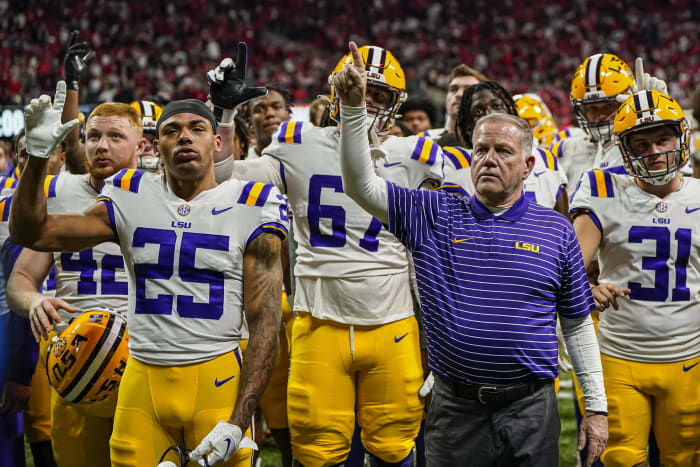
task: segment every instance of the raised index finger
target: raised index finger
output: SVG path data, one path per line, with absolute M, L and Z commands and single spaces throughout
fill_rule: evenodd
M 642 80 L 644 74 L 643 65 L 643 61 L 642 57 L 637 57 L 635 61 L 635 78 L 637 81 L 638 86 L 641 86 L 640 80 Z
M 353 61 L 353 67 L 360 70 L 364 70 L 364 63 L 358 48 L 354 41 L 350 41 L 349 44 L 350 53 L 351 53 Z

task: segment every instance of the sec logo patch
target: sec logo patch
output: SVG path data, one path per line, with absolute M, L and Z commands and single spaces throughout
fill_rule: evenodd
M 189 205 L 185 203 L 182 204 L 177 207 L 177 213 L 182 216 L 186 216 L 190 213 L 191 209 Z

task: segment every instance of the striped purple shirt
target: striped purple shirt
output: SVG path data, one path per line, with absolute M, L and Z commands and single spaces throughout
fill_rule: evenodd
M 483 384 L 513 384 L 532 377 L 553 378 L 557 376 L 556 312 L 567 318 L 583 318 L 595 307 L 585 271 L 579 245 L 572 226 L 566 218 L 552 210 L 530 202 L 523 196 L 507 211 L 497 218 L 474 197 L 462 197 L 440 191 L 410 190 L 388 182 L 389 228 L 412 252 L 427 334 L 429 365 L 432 371 L 453 381 Z

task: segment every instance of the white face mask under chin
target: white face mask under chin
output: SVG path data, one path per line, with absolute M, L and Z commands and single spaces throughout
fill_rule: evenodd
M 645 178 L 643 180 L 648 183 L 655 185 L 665 185 L 672 181 L 675 175 L 676 171 L 672 171 L 655 177 Z

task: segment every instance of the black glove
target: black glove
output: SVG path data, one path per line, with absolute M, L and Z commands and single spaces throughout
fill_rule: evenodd
M 267 89 L 264 87 L 246 87 L 245 80 L 247 61 L 247 45 L 243 42 L 239 42 L 236 63 L 230 58 L 226 58 L 214 69 L 206 73 L 206 77 L 210 85 L 209 99 L 215 107 L 215 113 L 218 121 L 221 117 L 221 112 L 217 108 L 224 110 L 232 110 L 237 106 L 250 100 L 267 94 Z
M 88 62 L 92 60 L 95 56 L 95 52 L 88 46 L 86 42 L 75 43 L 80 31 L 71 31 L 71 33 L 64 59 L 64 78 L 67 84 L 68 89 L 77 91 L 82 72 L 86 69 Z

